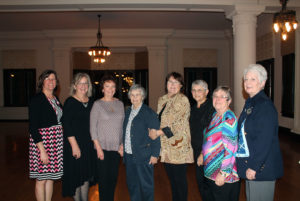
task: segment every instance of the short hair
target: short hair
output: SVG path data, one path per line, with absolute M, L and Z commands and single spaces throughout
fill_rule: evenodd
M 213 95 L 217 92 L 220 91 L 222 91 L 226 93 L 227 101 L 228 101 L 232 100 L 231 93 L 231 91 L 229 87 L 227 86 L 218 86 L 215 90 L 214 88 Z
M 267 80 L 268 76 L 267 78 L 267 72 L 266 70 L 262 65 L 258 64 L 251 64 L 246 68 L 244 70 L 244 80 L 246 75 L 249 71 L 256 73 L 258 76 L 258 78 L 260 82 L 261 83 Z
M 143 101 L 146 97 L 146 92 L 144 87 L 143 87 L 139 84 L 133 84 L 130 88 L 128 94 L 129 100 L 130 98 L 130 96 L 133 90 L 140 90 L 142 97 L 142 99 Z
M 197 85 L 201 86 L 204 90 L 208 90 L 208 85 L 206 81 L 202 80 L 196 80 L 192 82 L 192 84 L 191 88 L 192 88 L 196 85 Z
M 105 82 L 113 82 L 116 86 L 117 84 L 116 80 L 112 75 L 108 74 L 105 74 L 101 79 L 100 91 L 102 92 L 104 85 Z
M 43 88 L 43 84 L 45 79 L 47 78 L 52 74 L 56 75 L 55 76 L 56 82 L 56 87 L 54 89 L 54 93 L 57 90 L 59 83 L 56 71 L 48 69 L 48 70 L 43 71 L 41 75 L 39 76 L 37 84 L 37 92 L 42 92 Z
M 172 77 L 179 82 L 182 86 L 180 90 L 180 92 L 183 92 L 184 90 L 184 81 L 183 77 L 180 73 L 176 72 L 172 72 L 170 73 L 166 76 L 165 85 L 165 89 L 167 93 L 167 84 L 170 78 L 171 77 Z
M 82 78 L 86 78 L 88 83 L 88 87 L 87 96 L 90 97 L 92 96 L 92 85 L 91 80 L 89 75 L 85 73 L 77 73 L 74 77 L 71 84 L 70 91 L 70 95 L 73 96 L 76 92 L 75 86 L 78 85 L 78 84 Z

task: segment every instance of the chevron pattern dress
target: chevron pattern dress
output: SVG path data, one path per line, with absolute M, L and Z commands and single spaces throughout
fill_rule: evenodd
M 42 164 L 40 157 L 40 152 L 38 148 L 34 142 L 32 137 L 30 134 L 29 151 L 29 160 L 30 178 L 41 180 L 53 180 L 60 179 L 63 174 L 63 130 L 61 125 L 55 125 L 48 128 L 40 128 L 38 131 L 42 137 L 42 141 L 49 158 L 49 164 Z M 62 109 L 56 103 L 57 99 L 53 100 L 49 100 L 49 101 L 56 113 L 58 118 L 59 122 L 62 115 Z
M 215 180 L 217 175 L 220 171 L 224 172 L 226 176 L 225 183 L 233 183 L 240 180 L 237 174 L 237 169 L 235 155 L 238 145 L 237 120 L 235 114 L 231 110 L 227 110 L 222 116 L 218 116 L 214 113 L 213 117 L 208 127 L 204 131 L 204 140 L 202 149 L 202 153 L 204 157 L 204 174 L 208 179 Z

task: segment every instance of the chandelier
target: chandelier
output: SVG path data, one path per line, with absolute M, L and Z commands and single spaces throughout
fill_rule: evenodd
M 99 22 L 98 26 L 97 41 L 95 46 L 90 47 L 88 54 L 92 57 L 94 62 L 97 63 L 103 63 L 105 62 L 107 57 L 111 55 L 111 51 L 110 51 L 109 47 L 103 45 L 102 40 L 102 33 L 100 31 L 100 19 L 101 15 L 98 15 Z
M 274 14 L 273 23 L 273 28 L 276 33 L 281 32 L 281 36 L 284 41 L 287 39 L 287 34 L 292 31 L 296 30 L 297 28 L 298 23 L 296 19 L 296 12 L 292 10 L 287 10 L 286 7 L 288 0 L 280 0 L 280 5 L 281 3 L 282 8 L 280 12 Z

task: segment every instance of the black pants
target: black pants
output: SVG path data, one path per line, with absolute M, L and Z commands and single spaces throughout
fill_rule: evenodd
M 164 166 L 171 184 L 172 194 L 172 200 L 175 201 L 187 201 L 188 191 L 187 176 L 186 178 L 187 170 L 187 164 L 174 164 L 164 163 Z
M 99 200 L 104 201 L 114 201 L 114 194 L 117 181 L 119 166 L 120 156 L 118 152 L 116 151 L 107 151 L 103 150 L 104 152 L 104 160 L 97 159 L 97 171 L 98 181 L 99 189 L 98 187 L 99 193 Z
M 206 200 L 213 201 L 237 201 L 239 200 L 240 188 L 240 182 L 230 183 L 225 183 L 225 184 L 221 186 L 217 186 L 215 183 L 215 181 L 205 178 L 205 183 L 207 186 L 210 193 L 210 196 L 208 193 L 208 199 Z

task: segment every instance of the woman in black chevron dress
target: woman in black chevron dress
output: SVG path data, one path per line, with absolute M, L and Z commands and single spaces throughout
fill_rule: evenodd
M 37 201 L 50 201 L 52 197 L 54 180 L 60 179 L 63 174 L 63 133 L 60 120 L 62 116 L 62 108 L 60 102 L 54 94 L 58 83 L 56 71 L 51 70 L 45 70 L 39 77 L 37 88 L 38 93 L 33 97 L 29 105 L 29 128 L 30 134 L 29 157 L 30 178 L 36 179 L 35 192 Z

